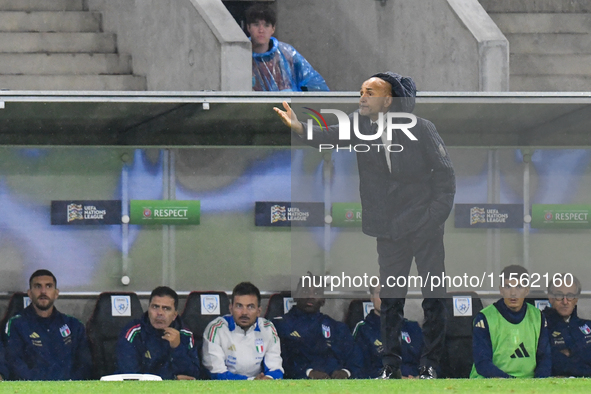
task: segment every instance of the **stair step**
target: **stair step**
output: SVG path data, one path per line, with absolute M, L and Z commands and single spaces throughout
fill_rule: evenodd
M 0 75 L 43 74 L 47 75 L 54 74 L 74 74 L 78 75 L 91 74 L 131 74 L 131 59 L 130 55 L 109 54 L 40 54 L 14 54 L 0 53 Z
M 587 54 L 591 53 L 591 34 L 562 34 L 532 33 L 530 34 L 504 34 L 509 42 L 510 52 L 520 54 L 571 54 L 575 53 L 582 54 Z
M 81 91 L 134 91 L 147 89 L 147 79 L 142 76 L 132 75 L 131 56 L 126 54 L 122 55 L 117 53 L 116 34 L 102 33 L 102 14 L 98 12 L 90 12 L 85 9 L 86 0 L 0 0 L 0 89 L 17 90 L 58 90 Z
M 569 54 L 571 55 L 550 55 L 528 54 L 512 54 L 510 57 L 510 69 L 512 74 L 543 75 L 591 75 L 591 55 Z
M 101 14 L 93 12 L 78 12 L 74 11 L 70 12 L 40 12 L 0 11 L 0 32 L 100 32 L 101 26 Z
M 529 75 L 516 75 L 512 74 L 510 77 L 510 91 L 591 91 L 591 77 L 586 75 Z
M 479 0 L 480 3 L 488 13 L 495 13 L 524 12 L 533 13 L 538 12 L 549 13 L 587 13 L 591 12 L 591 0 Z
M 48 53 L 55 52 L 78 53 L 112 53 L 116 52 L 116 38 L 114 34 L 108 33 L 0 33 L 0 52 L 7 52 L 22 53 L 33 52 Z
M 504 13 L 500 14 L 490 14 L 493 20 L 504 34 L 519 33 L 587 33 L 591 32 L 591 14 L 571 14 L 549 13 Z
M 145 77 L 128 75 L 56 75 L 0 75 L 0 89 L 19 90 L 61 90 L 84 91 L 94 90 L 103 91 L 129 91 L 146 90 L 147 86 Z
M 84 0 L 0 0 L 0 10 L 5 11 L 84 11 Z

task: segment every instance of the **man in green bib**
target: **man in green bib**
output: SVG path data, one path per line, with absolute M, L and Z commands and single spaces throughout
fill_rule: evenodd
M 499 278 L 501 281 L 499 289 L 503 298 L 483 309 L 475 318 L 473 329 L 473 356 L 474 362 L 470 376 L 472 378 L 532 378 L 549 377 L 552 371 L 551 352 L 545 318 L 537 308 L 530 304 L 524 302 L 525 298 L 529 293 L 529 273 L 524 267 L 512 265 L 503 269 Z

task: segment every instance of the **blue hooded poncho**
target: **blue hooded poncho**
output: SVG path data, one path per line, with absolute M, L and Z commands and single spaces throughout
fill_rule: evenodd
M 271 37 L 271 48 L 265 53 L 253 53 L 253 77 L 252 82 L 253 90 L 258 91 L 327 91 L 329 90 L 323 78 L 295 48 L 288 44 L 279 41 L 275 38 Z

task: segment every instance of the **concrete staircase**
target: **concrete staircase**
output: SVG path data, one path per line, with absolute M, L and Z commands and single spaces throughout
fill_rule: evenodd
M 132 74 L 131 56 L 117 53 L 116 35 L 102 31 L 101 13 L 84 11 L 84 0 L 0 0 L 0 89 L 23 90 L 146 90 L 146 78 Z
M 510 91 L 591 91 L 591 0 L 479 0 L 482 5 L 509 41 L 510 55 Z

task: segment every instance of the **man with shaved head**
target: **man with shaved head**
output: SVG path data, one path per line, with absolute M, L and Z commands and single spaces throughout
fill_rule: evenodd
M 414 257 L 418 272 L 424 282 L 435 275 L 440 276 L 445 272 L 443 236 L 444 224 L 452 208 L 455 191 L 455 174 L 444 144 L 432 123 L 419 117 L 415 126 L 406 130 L 394 128 L 388 140 L 386 121 L 388 112 L 411 113 L 415 104 L 416 88 L 413 79 L 389 72 L 374 75 L 363 83 L 360 90 L 359 110 L 349 115 L 351 141 L 339 141 L 339 125 L 326 128 L 314 127 L 311 141 L 307 139 L 305 129 L 287 103 L 283 102 L 284 110 L 273 108 L 281 119 L 304 143 L 314 146 L 329 144 L 336 146 L 363 144 L 371 148 L 357 151 L 360 193 L 363 212 L 362 228 L 364 233 L 377 238 L 377 248 L 382 288 L 380 293 L 382 338 L 384 349 L 382 362 L 384 366 L 379 378 L 400 378 L 401 352 L 401 329 L 404 319 L 403 313 L 408 281 L 401 287 L 392 286 L 396 278 L 408 276 Z M 444 343 L 446 319 L 444 301 L 446 290 L 444 285 L 433 288 L 426 284 L 421 288 L 424 299 L 424 345 L 421 357 L 419 376 L 423 378 L 436 378 Z M 409 123 L 402 115 L 395 115 L 391 122 L 396 124 Z

